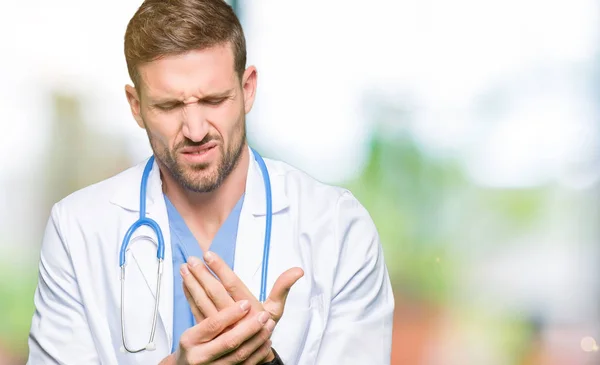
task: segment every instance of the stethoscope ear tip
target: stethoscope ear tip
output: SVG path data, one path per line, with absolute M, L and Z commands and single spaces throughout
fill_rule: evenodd
M 148 351 L 152 351 L 156 350 L 156 346 L 154 342 L 151 342 L 147 344 L 146 349 Z

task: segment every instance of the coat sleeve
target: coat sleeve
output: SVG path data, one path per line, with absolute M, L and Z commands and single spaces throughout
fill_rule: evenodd
M 339 254 L 339 259 L 335 270 L 329 317 L 324 332 L 316 363 L 320 365 L 335 364 L 359 364 L 390 365 L 394 303 L 392 290 L 377 230 L 369 214 L 353 195 L 346 191 L 340 198 L 337 205 L 335 231 Z
M 53 207 L 50 218 L 46 227 L 41 249 L 38 283 L 34 297 L 35 310 L 32 321 L 29 338 L 29 355 L 28 364 L 32 365 L 45 364 L 96 364 L 100 363 L 92 335 L 89 328 L 81 298 L 77 280 L 75 276 L 68 246 L 61 228 L 60 203 Z

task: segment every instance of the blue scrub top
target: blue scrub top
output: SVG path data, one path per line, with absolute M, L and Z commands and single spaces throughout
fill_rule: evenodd
M 173 314 L 173 340 L 172 353 L 178 348 L 180 337 L 185 330 L 195 325 L 193 314 L 183 291 L 183 282 L 179 268 L 182 264 L 187 263 L 189 256 L 194 256 L 203 260 L 203 252 L 195 238 L 174 206 L 165 195 L 171 238 L 173 269 L 173 287 L 174 291 Z M 210 250 L 220 256 L 233 271 L 237 233 L 240 214 L 244 198 L 244 194 L 240 199 L 226 220 L 220 228 L 210 246 Z

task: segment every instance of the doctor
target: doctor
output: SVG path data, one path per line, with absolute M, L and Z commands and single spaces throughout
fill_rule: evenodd
M 245 115 L 252 109 L 257 85 L 256 67 L 246 67 L 245 41 L 241 25 L 230 7 L 221 0 L 145 0 L 131 20 L 125 33 L 125 56 L 133 85 L 125 88 L 134 119 L 146 131 L 154 156 L 115 176 L 71 194 L 53 206 L 42 244 L 34 313 L 29 340 L 29 364 L 382 364 L 390 363 L 393 297 L 377 231 L 368 213 L 349 191 L 321 183 L 283 162 L 263 158 L 247 145 Z M 298 102 L 298 108 L 311 101 L 309 96 Z M 294 75 L 291 69 L 288 85 L 294 87 Z

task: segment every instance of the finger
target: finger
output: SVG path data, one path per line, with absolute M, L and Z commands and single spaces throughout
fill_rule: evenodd
M 272 341 L 268 340 L 256 351 L 247 359 L 241 364 L 246 365 L 255 365 L 264 363 L 266 361 L 272 361 L 274 358 L 274 356 L 270 356 L 273 358 L 268 358 L 272 352 L 271 345 L 272 347 Z
M 210 272 L 207 267 L 203 264 L 201 260 L 195 257 L 190 257 L 188 260 L 188 266 L 193 275 L 199 282 L 208 297 L 213 303 L 217 310 L 220 310 L 229 306 L 234 303 L 234 299 L 228 293 L 221 282 L 218 281 Z
M 247 341 L 262 330 L 265 326 L 269 318 L 269 314 L 263 311 L 255 315 L 251 315 L 247 316 L 243 319 L 230 330 L 221 334 L 213 340 L 198 347 L 199 350 L 210 355 L 214 359 L 220 358 L 237 350 Z
M 296 267 L 286 271 L 279 276 L 274 285 L 264 306 L 265 309 L 270 312 L 272 318 L 277 322 L 283 314 L 285 303 L 291 287 L 304 275 L 303 269 Z
M 226 364 L 238 364 L 253 359 L 260 361 L 265 359 L 269 355 L 270 345 L 270 341 L 269 339 L 275 326 L 275 321 L 270 320 L 260 331 L 245 342 L 233 352 L 225 356 L 213 363 L 213 365 Z M 268 344 L 267 351 L 263 351 L 263 347 Z M 258 364 L 258 362 L 254 362 L 253 364 Z
M 234 300 L 237 301 L 244 299 L 249 300 L 254 309 L 262 311 L 262 306 L 258 300 L 254 296 L 251 292 L 241 280 L 218 255 L 212 252 L 208 251 L 204 255 L 204 260 L 219 279 L 225 289 Z
M 196 278 L 189 270 L 189 266 L 187 264 L 183 264 L 180 269 L 184 284 L 192 298 L 195 305 L 206 318 L 215 315 L 218 311 L 212 301 L 207 295 L 205 291 Z
M 200 344 L 209 343 L 223 332 L 224 329 L 240 321 L 248 312 L 250 308 L 249 302 L 244 300 L 233 305 L 225 309 L 210 317 L 205 318 L 202 322 L 190 328 L 183 333 L 180 339 L 180 346 L 187 350 L 189 350 Z M 254 321 L 258 322 L 255 318 Z
M 199 323 L 206 318 L 203 315 L 194 301 L 185 284 L 183 286 L 183 290 L 186 298 L 193 314 L 197 325 Z

